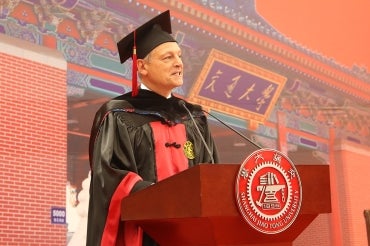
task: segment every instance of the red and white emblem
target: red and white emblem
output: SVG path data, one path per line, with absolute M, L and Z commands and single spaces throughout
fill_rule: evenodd
M 261 149 L 252 153 L 242 164 L 237 175 L 236 184 L 236 197 L 239 210 L 242 216 L 248 224 L 260 232 L 268 234 L 274 234 L 279 233 L 289 228 L 296 218 L 299 213 L 302 197 L 301 181 L 298 173 L 293 163 L 282 153 L 276 150 L 268 149 Z

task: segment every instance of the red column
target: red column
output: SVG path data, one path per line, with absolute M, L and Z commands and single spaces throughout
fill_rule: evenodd
M 339 204 L 338 192 L 338 188 L 337 173 L 335 159 L 335 151 L 333 148 L 335 145 L 335 129 L 331 128 L 329 132 L 329 144 L 330 148 L 329 153 L 329 166 L 330 174 L 331 196 L 332 211 L 331 216 L 331 239 L 332 245 L 343 245 L 343 238 L 341 232 L 342 231 L 341 224 L 341 216 Z
M 287 142 L 286 137 L 287 133 L 286 124 L 286 117 L 284 112 L 277 112 L 277 129 L 278 139 L 277 137 L 278 145 L 278 149 L 283 153 L 287 155 L 288 153 Z

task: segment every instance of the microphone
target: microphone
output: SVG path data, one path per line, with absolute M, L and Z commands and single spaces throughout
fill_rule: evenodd
M 183 100 L 179 100 L 178 103 L 179 106 L 184 108 L 187 112 L 191 119 L 205 147 L 211 159 L 211 163 L 214 164 L 214 159 L 211 151 L 197 125 L 197 124 L 190 111 L 187 107 L 185 102 Z
M 253 145 L 259 149 L 261 149 L 263 148 L 256 143 L 238 131 L 217 117 L 208 112 L 204 110 L 201 110 L 206 113 L 215 119 L 228 128 L 237 134 L 245 140 Z

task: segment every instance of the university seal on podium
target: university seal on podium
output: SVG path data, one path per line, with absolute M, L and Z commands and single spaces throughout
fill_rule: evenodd
M 243 218 L 250 226 L 259 231 L 266 234 L 277 234 L 289 228 L 299 214 L 302 198 L 302 187 L 299 175 L 293 163 L 282 153 L 276 150 L 268 149 L 260 149 L 249 155 L 241 165 L 237 176 L 235 189 L 238 208 Z

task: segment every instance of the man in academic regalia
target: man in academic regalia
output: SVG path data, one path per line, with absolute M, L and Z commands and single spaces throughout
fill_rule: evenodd
M 146 23 L 117 43 L 121 64 L 131 57 L 133 61 L 133 87 L 132 92 L 116 97 L 103 105 L 96 114 L 91 133 L 89 150 L 91 170 L 90 200 L 89 205 L 87 240 L 87 246 L 98 245 L 123 245 L 132 246 L 141 245 L 149 246 L 158 245 L 137 226 L 120 220 L 120 208 L 121 200 L 132 193 L 145 188 L 153 184 L 200 163 L 218 163 L 218 157 L 215 145 L 208 126 L 206 117 L 200 106 L 185 102 L 171 93 L 173 89 L 183 84 L 183 66 L 180 47 L 171 35 L 170 13 L 166 11 Z M 140 87 L 136 85 L 136 73 L 140 80 Z

